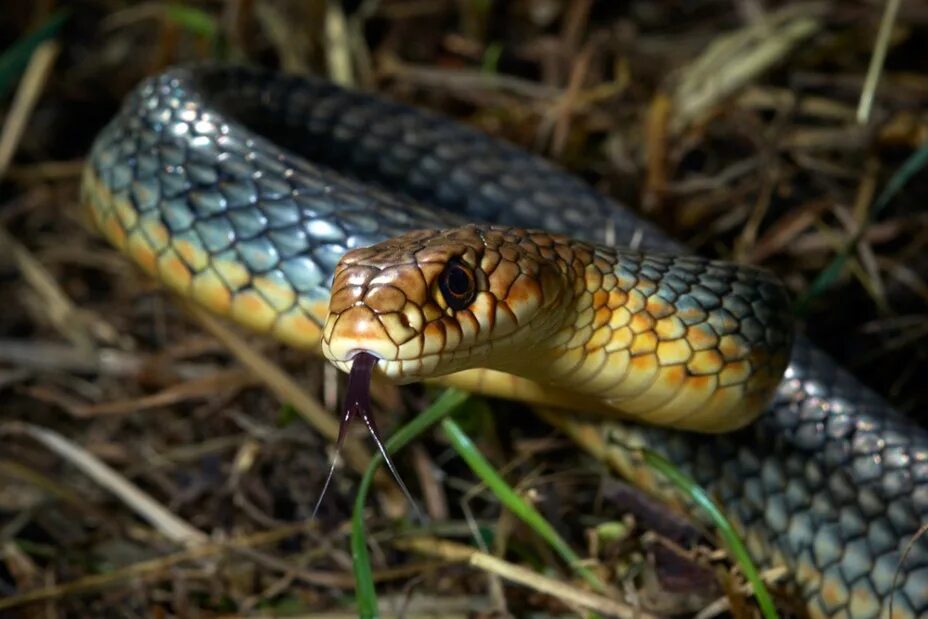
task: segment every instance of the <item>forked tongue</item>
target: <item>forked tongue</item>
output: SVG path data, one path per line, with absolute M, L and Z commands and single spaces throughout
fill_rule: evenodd
M 353 419 L 359 416 L 365 424 L 372 438 L 392 475 L 418 518 L 422 520 L 421 514 L 409 491 L 402 480 L 385 448 L 371 410 L 370 388 L 373 370 L 377 361 L 376 357 L 366 352 L 360 352 L 354 357 L 349 376 L 344 411 L 339 427 L 336 444 L 336 452 L 319 497 L 312 513 L 312 519 L 314 519 L 333 477 L 336 463 L 341 453 L 348 429 Z

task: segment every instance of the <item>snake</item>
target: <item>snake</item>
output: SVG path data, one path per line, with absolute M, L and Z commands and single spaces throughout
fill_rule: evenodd
M 100 234 L 150 276 L 211 312 L 291 346 L 323 354 L 344 370 L 360 355 L 370 355 L 379 370 L 401 383 L 427 378 L 485 393 L 552 407 L 563 420 L 590 414 L 604 457 L 645 490 L 672 501 L 666 483 L 629 454 L 628 446 L 647 447 L 666 458 L 709 491 L 741 534 L 749 551 L 762 566 L 785 566 L 792 595 L 816 617 L 928 617 L 928 537 L 918 533 L 928 518 L 928 433 L 901 414 L 791 327 L 788 296 L 777 278 L 760 268 L 697 257 L 661 230 L 558 166 L 532 153 L 437 114 L 313 77 L 289 75 L 254 67 L 205 64 L 172 67 L 139 83 L 92 144 L 82 176 L 81 201 Z

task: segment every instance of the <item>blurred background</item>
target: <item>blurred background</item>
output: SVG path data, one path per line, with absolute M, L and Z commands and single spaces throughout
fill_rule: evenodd
M 0 616 L 209 617 L 291 613 L 354 616 L 347 523 L 359 475 L 342 467 L 316 528 L 305 525 L 329 462 L 329 443 L 270 392 L 215 333 L 207 329 L 89 230 L 79 204 L 79 174 L 91 142 L 136 83 L 172 64 L 209 59 L 252 63 L 293 73 L 312 74 L 438 111 L 550 158 L 657 224 L 699 253 L 762 265 L 783 276 L 797 301 L 800 329 L 899 409 L 921 420 L 928 406 L 928 173 L 928 55 L 928 2 L 711 0 L 614 2 L 586 0 L 311 0 L 164 2 L 7 0 L 0 19 Z M 491 459 L 605 576 L 662 613 L 703 613 L 726 597 L 711 572 L 610 500 L 626 491 L 562 437 L 516 405 L 492 403 L 467 418 L 468 429 Z M 405 553 L 394 544 L 394 517 L 404 509 L 389 489 L 370 501 L 369 520 L 380 597 L 407 616 L 548 616 L 572 612 L 561 600 L 500 582 L 450 559 Z M 398 459 L 401 470 L 434 519 L 427 533 L 465 543 L 492 529 L 491 551 L 570 581 L 541 543 L 505 514 L 437 435 L 428 436 Z M 290 374 L 317 406 L 334 410 L 337 377 L 318 360 L 254 337 L 246 345 Z M 420 409 L 430 392 L 379 385 L 377 402 L 390 412 Z M 142 489 L 172 518 L 156 525 L 139 517 L 131 490 Z M 87 470 L 97 461 L 108 465 L 109 484 L 126 483 L 129 495 L 113 495 Z M 754 611 L 729 599 L 726 613 L 749 617 Z M 402 415 L 380 416 L 387 435 Z M 173 539 L 163 533 L 168 524 L 180 527 Z

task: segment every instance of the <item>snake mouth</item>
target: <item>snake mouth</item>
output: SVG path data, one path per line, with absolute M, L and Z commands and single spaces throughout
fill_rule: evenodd
M 400 365 L 397 360 L 389 359 L 374 350 L 362 347 L 349 349 L 341 359 L 331 360 L 337 367 L 350 374 L 357 360 L 366 357 L 373 358 L 373 366 L 382 374 L 389 377 L 397 378 L 394 367 Z
M 365 354 L 374 357 L 378 363 L 384 360 L 384 357 L 374 351 L 365 348 L 357 347 L 349 350 L 341 361 L 350 364 L 360 355 Z
M 441 355 L 429 355 L 421 358 L 404 360 L 387 358 L 369 349 L 359 347 L 351 349 L 337 358 L 329 357 L 329 361 L 336 367 L 346 373 L 350 373 L 357 360 L 367 357 L 372 358 L 374 366 L 380 374 L 399 384 L 403 384 L 419 380 L 430 373 L 438 363 Z

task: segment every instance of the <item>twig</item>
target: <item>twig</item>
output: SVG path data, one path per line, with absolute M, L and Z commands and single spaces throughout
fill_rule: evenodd
M 12 257 L 23 278 L 41 299 L 41 310 L 55 328 L 81 351 L 88 351 L 88 356 L 93 349 L 93 340 L 86 328 L 90 322 L 96 322 L 99 326 L 104 324 L 101 319 L 88 320 L 89 314 L 76 306 L 41 262 L 25 247 L 13 238 L 4 228 L 0 225 L 0 252 L 6 250 Z M 115 334 L 115 329 L 106 325 L 104 330 Z
M 745 86 L 766 70 L 781 60 L 802 41 L 816 33 L 821 27 L 821 16 L 826 9 L 825 5 L 817 3 L 788 6 L 772 14 L 764 22 L 749 26 L 717 38 L 691 63 L 686 66 L 675 76 L 676 84 L 672 91 L 673 106 L 672 131 L 678 132 L 715 105 Z
M 864 125 L 868 123 L 872 108 L 876 90 L 882 70 L 890 41 L 890 37 L 900 5 L 900 0 L 887 0 L 876 42 L 862 90 L 856 117 L 859 124 Z
M 498 575 L 505 579 L 559 599 L 567 603 L 574 604 L 619 618 L 654 619 L 653 615 L 623 603 L 564 583 L 474 549 L 468 546 L 431 537 L 418 537 L 396 540 L 394 545 L 402 549 L 439 557 L 456 562 L 466 562 L 475 567 Z
M 44 87 L 45 83 L 59 51 L 59 46 L 56 41 L 50 40 L 38 46 L 32 55 L 5 121 L 0 139 L 0 178 L 3 178 L 25 130 L 34 107 Z
M 147 521 L 171 541 L 188 546 L 193 546 L 204 543 L 208 538 L 206 534 L 196 529 L 175 515 L 108 465 L 81 447 L 55 432 L 35 425 L 19 422 L 10 422 L 0 426 L 0 435 L 7 434 L 28 435 L 74 465 L 101 486 L 115 495 L 137 514 Z
M 395 59 L 387 59 L 381 68 L 381 72 L 390 77 L 419 87 L 448 90 L 462 96 L 474 96 L 474 93 L 497 92 L 531 100 L 547 101 L 562 97 L 565 92 L 561 89 L 538 83 L 514 76 L 500 73 L 488 73 L 466 69 L 455 69 L 437 68 L 405 63 Z
M 170 577 L 170 568 L 183 562 L 215 556 L 228 550 L 241 551 L 254 546 L 270 544 L 286 538 L 305 530 L 307 526 L 305 521 L 232 539 L 226 542 L 210 542 L 171 555 L 137 563 L 116 571 L 88 576 L 77 580 L 27 592 L 22 594 L 0 598 L 0 611 L 36 602 L 81 594 L 100 589 L 131 579 L 151 580 Z M 313 583 L 331 586 L 331 581 L 323 583 Z
M 354 76 L 352 70 L 350 36 L 346 16 L 339 2 L 328 1 L 324 21 L 325 30 L 326 56 L 329 78 L 336 83 L 345 86 L 351 86 L 354 82 Z

